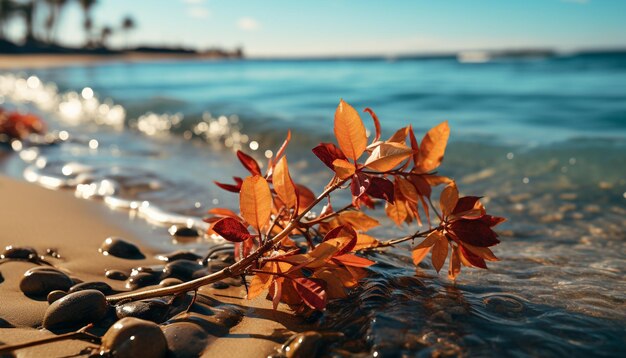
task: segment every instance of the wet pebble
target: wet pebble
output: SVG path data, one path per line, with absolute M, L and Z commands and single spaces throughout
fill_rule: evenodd
M 216 289 L 226 289 L 230 286 L 228 284 L 222 281 L 219 281 L 212 284 L 212 287 Z
M 47 296 L 47 301 L 50 305 L 51 304 L 61 298 L 66 296 L 68 294 L 64 291 L 58 290 L 53 290 L 55 291 L 51 291 Z
M 176 261 L 171 262 L 166 265 L 163 271 L 163 278 L 167 278 L 172 277 L 180 279 L 184 281 L 190 280 L 193 276 L 195 272 L 203 269 L 204 267 L 195 261 L 181 259 Z
M 99 250 L 102 254 L 115 256 L 120 258 L 131 259 L 142 259 L 146 257 L 141 253 L 138 247 L 131 243 L 120 238 L 114 237 L 110 237 L 105 239 Z
M 188 322 L 177 322 L 163 327 L 163 332 L 167 341 L 167 344 L 171 357 L 199 357 L 202 353 L 207 345 L 208 335 L 203 329 L 196 324 Z
M 118 357 L 165 357 L 167 354 L 167 342 L 165 337 L 158 325 L 152 322 L 132 317 L 125 317 L 116 322 L 102 337 L 101 350 L 101 355 L 109 354 Z
M 5 247 L 4 251 L 0 255 L 0 259 L 23 259 L 28 260 L 33 259 L 38 257 L 38 253 L 34 248 L 30 247 L 15 247 L 11 245 Z
M 184 282 L 179 279 L 175 278 L 165 278 L 167 279 L 163 279 L 159 284 L 160 287 L 166 287 L 173 286 Z
M 109 279 L 122 281 L 127 279 L 129 277 L 128 276 L 125 272 L 118 270 L 107 270 L 105 273 L 105 277 Z
M 282 353 L 288 358 L 295 357 L 316 357 L 322 342 L 322 334 L 313 331 L 309 331 L 296 334 L 290 337 L 281 348 Z
M 199 231 L 193 228 L 178 226 L 173 226 L 168 230 L 172 236 L 184 238 L 197 238 L 199 235 Z
M 108 309 L 108 305 L 105 297 L 102 292 L 95 290 L 84 290 L 69 294 L 53 302 L 46 310 L 43 321 L 43 326 L 48 329 L 67 327 L 78 327 L 85 324 L 97 322 L 105 316 Z
M 142 272 L 132 275 L 126 282 L 126 288 L 131 289 L 135 289 L 143 287 L 157 284 L 160 280 L 161 273 L 149 272 Z
M 106 295 L 113 293 L 113 290 L 111 286 L 104 282 L 84 282 L 75 285 L 70 288 L 69 293 L 77 292 L 83 290 L 90 289 L 97 290 L 101 292 Z
M 126 303 L 116 306 L 116 316 L 120 319 L 126 317 L 133 317 L 157 323 L 162 323 L 166 319 L 170 306 L 164 301 L 156 299 L 149 300 L 145 300 Z
M 166 255 L 159 255 L 157 258 L 160 260 L 168 262 L 172 262 L 178 260 L 186 260 L 197 261 L 203 258 L 201 256 L 190 251 L 187 251 L 179 250 Z
M 58 290 L 67 291 L 73 284 L 73 282 L 69 276 L 60 271 L 50 267 L 36 267 L 26 271 L 20 283 L 20 289 L 25 294 L 31 296 L 45 296 L 53 290 Z

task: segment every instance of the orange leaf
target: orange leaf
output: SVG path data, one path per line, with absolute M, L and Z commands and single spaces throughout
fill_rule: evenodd
M 371 115 L 374 122 L 375 128 L 375 137 L 372 142 L 376 142 L 380 139 L 381 133 L 381 128 L 380 123 L 377 116 L 374 112 L 374 111 L 369 108 L 365 108 L 364 112 L 366 112 L 370 114 Z
M 426 134 L 421 143 L 418 169 L 422 172 L 428 172 L 437 168 L 443 159 L 450 132 L 449 126 L 447 120 L 434 127 Z
M 409 125 L 409 131 L 410 143 L 411 147 L 413 150 L 413 159 L 414 165 L 418 166 L 419 158 L 419 146 L 416 139 L 413 129 L 411 125 Z
M 335 272 L 327 269 L 317 271 L 310 277 L 317 278 L 323 280 L 326 284 L 326 292 L 329 298 L 345 298 L 347 295 L 344 288 L 344 284 L 341 279 Z
M 438 230 L 431 232 L 422 243 L 415 247 L 415 249 L 420 249 L 424 248 L 431 247 L 437 242 L 444 238 L 445 241 L 445 236 Z
M 375 262 L 355 255 L 349 254 L 344 254 L 333 257 L 332 261 L 338 262 L 346 266 L 361 267 L 368 267 L 376 263 Z
M 312 203 L 313 203 L 316 198 L 315 194 L 311 190 L 305 186 L 300 184 L 295 184 L 297 191 L 299 206 L 298 210 L 298 214 L 300 214 Z
M 388 217 L 394 221 L 400 227 L 405 220 L 408 214 L 404 202 L 396 200 L 394 204 L 387 202 L 385 208 L 386 213 Z
M 272 178 L 272 182 L 275 190 L 278 196 L 283 202 L 287 208 L 292 208 L 296 206 L 297 201 L 297 197 L 295 187 L 289 173 L 286 157 L 282 157 L 275 166 L 274 171 Z
M 453 280 L 457 277 L 461 270 L 461 263 L 459 251 L 457 246 L 453 246 L 453 248 L 449 264 L 448 277 Z
M 256 273 L 253 277 L 249 285 L 248 290 L 247 298 L 252 299 L 256 297 L 260 294 L 270 286 L 274 277 L 273 275 L 264 273 Z M 263 271 L 273 272 L 273 273 L 277 272 L 277 266 L 275 262 L 270 262 L 263 266 Z
M 413 263 L 417 266 L 426 256 L 431 250 L 431 247 L 426 247 L 424 248 L 419 248 L 413 249 L 412 253 Z
M 378 246 L 379 245 L 379 241 L 373 237 L 365 234 L 358 233 L 357 236 L 357 242 L 354 247 L 352 251 L 357 251 L 369 248 L 374 248 Z
M 437 272 L 441 270 L 448 254 L 448 242 L 445 237 L 441 237 L 440 239 L 436 241 L 432 249 L 433 249 L 432 256 L 431 254 L 432 263 Z
M 367 215 L 361 211 L 347 211 L 340 213 L 337 219 L 340 224 L 346 224 L 352 226 L 355 230 L 362 231 L 367 231 L 371 229 L 380 225 L 380 223 L 375 219 Z
M 409 127 L 403 127 L 395 132 L 387 141 L 388 142 L 404 143 L 409 132 Z
M 339 146 L 342 151 L 348 158 L 356 161 L 366 149 L 367 141 L 366 131 L 363 123 L 357 111 L 347 103 L 341 100 L 335 112 L 334 127 L 334 132 Z
M 419 195 L 416 188 L 414 184 L 407 180 L 401 177 L 396 177 L 395 182 L 403 196 L 408 200 L 416 204 L 418 203 L 418 197 Z
M 366 161 L 365 166 L 371 169 L 381 172 L 385 172 L 391 170 L 407 158 L 412 155 L 412 149 L 401 143 L 385 142 L 376 147 Z
M 442 211 L 443 216 L 446 217 L 453 211 L 457 204 L 459 198 L 459 194 L 455 182 L 452 182 L 444 188 L 441 194 L 440 199 L 440 204 Z
M 333 168 L 339 178 L 343 180 L 348 178 L 354 174 L 356 170 L 355 166 L 351 163 L 345 160 L 341 159 L 335 159 L 333 162 Z
M 262 227 L 266 225 L 270 217 L 272 198 L 269 186 L 265 178 L 256 175 L 246 178 L 243 182 L 240 194 L 240 209 L 242 217 L 246 220 L 246 222 L 258 230 L 259 232 Z

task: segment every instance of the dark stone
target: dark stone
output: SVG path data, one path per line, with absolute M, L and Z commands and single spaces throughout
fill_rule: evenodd
M 135 275 L 132 275 L 126 282 L 126 287 L 130 289 L 135 289 L 159 283 L 161 274 L 157 272 L 157 273 L 140 272 Z
M 172 262 L 178 260 L 186 260 L 197 261 L 201 259 L 202 259 L 202 257 L 190 251 L 185 251 L 179 250 L 166 255 L 159 255 L 157 258 L 160 260 L 168 262 Z
M 116 316 L 120 319 L 126 317 L 133 317 L 142 319 L 157 323 L 161 323 L 166 320 L 170 306 L 165 301 L 153 299 L 151 300 L 147 300 L 131 302 L 116 306 Z
M 212 287 L 216 289 L 226 289 L 230 286 L 227 283 L 220 281 L 213 283 Z
M 0 259 L 21 259 L 30 260 L 38 257 L 38 253 L 34 248 L 30 247 L 15 247 L 10 245 L 5 247 L 4 251 L 0 255 Z
M 67 294 L 66 292 L 59 290 L 53 290 L 55 291 L 51 291 L 47 296 L 47 300 L 49 304 L 51 304 L 61 298 L 66 296 Z
M 104 241 L 99 250 L 99 251 L 105 255 L 110 255 L 121 258 L 130 259 L 142 259 L 146 256 L 141 252 L 137 246 L 120 238 L 114 237 L 109 237 Z
M 173 230 L 170 230 L 173 236 L 183 237 L 190 238 L 198 237 L 200 233 L 196 229 L 185 227 L 177 227 Z
M 53 302 L 46 310 L 43 321 L 43 326 L 48 329 L 80 327 L 88 323 L 94 323 L 104 318 L 108 309 L 108 305 L 105 297 L 102 292 L 95 290 L 84 290 L 69 294 Z
M 111 286 L 104 282 L 83 282 L 85 283 L 80 283 L 75 285 L 70 288 L 69 293 L 77 292 L 82 290 L 91 289 L 97 290 L 101 292 L 106 295 L 113 293 L 113 290 Z
M 167 325 L 162 329 L 166 339 L 170 357 L 199 357 L 206 347 L 208 339 L 208 335 L 201 327 L 196 324 L 188 322 L 178 322 Z
M 40 297 L 44 297 L 52 291 L 57 290 L 67 291 L 73 284 L 71 278 L 64 273 L 51 267 L 36 267 L 26 271 L 20 283 L 20 288 L 23 293 L 29 296 Z
M 201 265 L 195 261 L 181 259 L 176 261 L 171 262 L 166 265 L 163 271 L 163 278 L 167 278 L 171 277 L 178 278 L 184 281 L 190 280 L 193 276 L 195 272 L 205 268 Z
M 109 279 L 122 281 L 127 279 L 129 277 L 128 276 L 125 272 L 118 270 L 107 270 L 105 273 L 105 277 Z
M 116 322 L 102 337 L 101 350 L 100 354 L 104 356 L 121 357 L 165 357 L 167 354 L 167 342 L 165 337 L 159 326 L 152 322 L 147 321 L 132 317 L 125 317 Z
M 184 282 L 179 279 L 175 278 L 165 278 L 167 279 L 163 279 L 159 284 L 159 286 L 163 287 L 167 287 L 176 285 Z

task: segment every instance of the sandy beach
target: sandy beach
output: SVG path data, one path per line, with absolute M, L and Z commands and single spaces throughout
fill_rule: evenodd
M 117 55 L 100 55 L 96 54 L 92 55 L 78 54 L 35 54 L 13 55 L 0 54 L 0 70 L 39 69 L 45 68 L 64 67 L 75 65 L 83 65 L 98 64 L 110 62 L 141 62 L 150 61 L 181 60 L 222 59 L 225 57 L 220 57 L 210 54 L 192 54 L 131 52 Z
M 2 223 L 0 242 L 2 248 L 9 245 L 34 248 L 41 255 L 51 248 L 59 254 L 59 258 L 45 256 L 47 261 L 71 277 L 85 282 L 94 281 L 107 282 L 114 290 L 124 290 L 124 282 L 104 278 L 105 270 L 116 269 L 127 273 L 134 267 L 159 264 L 154 251 L 141 236 L 143 223 L 129 221 L 127 212 L 111 211 L 100 203 L 74 198 L 72 192 L 52 191 L 5 177 L 0 177 L 0 188 Z M 202 356 L 267 356 L 277 345 L 276 341 L 284 340 L 285 333 L 301 328 L 297 320 L 284 310 L 273 311 L 269 302 L 263 299 L 248 302 L 243 287 L 231 287 L 225 290 L 203 287 L 199 292 L 201 296 L 214 298 L 216 302 L 209 306 L 197 303 L 192 311 L 199 321 L 219 311 L 221 307 L 243 311 L 243 319 L 231 328 L 229 333 L 218 338 L 208 333 Z M 0 263 L 0 344 L 15 344 L 54 334 L 40 327 L 48 304 L 45 299 L 31 299 L 20 290 L 20 282 L 25 271 L 39 265 L 23 260 L 5 260 Z M 15 357 L 65 356 L 85 354 L 84 348 L 93 348 L 97 345 L 79 341 L 66 341 L 15 351 Z M 118 236 L 137 245 L 145 256 L 144 259 L 132 260 L 103 255 L 97 251 L 103 240 L 110 236 Z

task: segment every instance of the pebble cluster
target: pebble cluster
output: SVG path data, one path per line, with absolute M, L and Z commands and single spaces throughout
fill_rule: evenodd
M 41 264 L 26 271 L 20 282 L 20 290 L 31 299 L 46 299 L 49 303 L 42 321 L 42 327 L 56 333 L 75 331 L 89 324 L 94 324 L 89 330 L 102 337 L 100 346 L 91 353 L 102 356 L 137 357 L 189 357 L 200 356 L 210 340 L 227 334 L 232 327 L 241 321 L 243 314 L 239 307 L 223 304 L 200 294 L 194 301 L 192 293 L 181 295 L 135 301 L 123 301 L 113 306 L 107 302 L 106 295 L 118 293 L 108 283 L 101 281 L 82 282 L 70 273 L 51 264 L 39 262 L 40 256 L 34 248 L 8 246 L 0 254 L 1 260 L 25 260 Z M 212 249 L 205 257 L 190 251 L 179 251 L 157 256 L 163 264 L 148 266 L 137 266 L 129 272 L 112 269 L 103 272 L 107 279 L 125 281 L 125 286 L 129 291 L 151 285 L 170 286 L 214 272 L 227 266 L 234 261 L 232 246 L 224 245 Z M 104 240 L 99 250 L 101 254 L 129 260 L 141 259 L 146 257 L 136 245 L 117 237 L 111 237 Z M 216 290 L 243 285 L 239 279 L 229 279 L 212 285 Z M 54 249 L 55 257 L 61 256 Z

